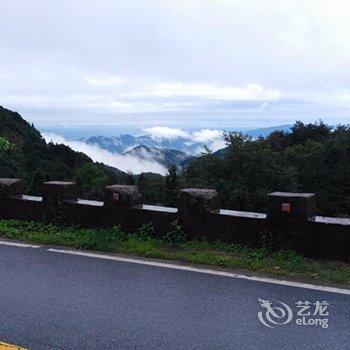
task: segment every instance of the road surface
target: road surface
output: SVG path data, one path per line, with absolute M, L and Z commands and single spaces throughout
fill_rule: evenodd
M 0 340 L 31 349 L 234 349 L 350 349 L 350 294 L 303 288 L 206 273 L 143 264 L 70 254 L 50 250 L 46 247 L 9 246 L 0 242 Z M 326 301 L 329 305 L 323 306 L 313 318 L 327 319 L 328 329 L 319 325 L 297 325 L 297 301 L 316 303 Z M 259 299 L 271 301 L 275 316 L 260 304 Z M 308 311 L 315 312 L 316 305 L 312 305 Z M 264 324 L 258 319 L 259 311 Z M 287 313 L 282 317 L 283 310 Z

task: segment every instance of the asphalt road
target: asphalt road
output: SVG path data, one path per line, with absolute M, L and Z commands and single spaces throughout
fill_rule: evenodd
M 350 349 L 350 295 L 327 292 L 181 270 L 51 252 L 44 247 L 38 249 L 0 245 L 0 340 L 33 349 L 233 349 Z M 298 307 L 294 304 L 299 301 L 327 301 L 329 306 L 320 313 L 329 313 L 328 317 L 314 316 L 328 319 L 328 328 L 323 328 L 319 325 L 296 325 Z M 270 322 L 266 316 L 278 323 L 288 320 L 288 312 L 285 318 L 280 318 L 282 310 L 273 309 L 277 314 L 276 318 L 260 305 L 258 298 L 275 302 L 271 305 L 281 307 L 280 301 L 288 305 L 293 313 L 290 323 L 277 325 Z M 265 322 L 271 329 L 260 322 L 257 315 L 261 311 Z

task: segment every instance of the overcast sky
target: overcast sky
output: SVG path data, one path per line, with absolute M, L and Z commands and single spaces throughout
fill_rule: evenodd
M 26 118 L 40 127 L 62 124 L 63 126 L 108 125 L 112 128 L 165 126 L 187 128 L 215 128 L 265 126 L 290 123 L 296 120 L 313 121 L 320 118 L 330 123 L 348 123 L 350 113 L 350 2 L 346 0 L 325 1 L 321 0 L 196 0 L 124 0 L 0 0 L 1 17 L 0 40 L 0 105 L 19 111 Z

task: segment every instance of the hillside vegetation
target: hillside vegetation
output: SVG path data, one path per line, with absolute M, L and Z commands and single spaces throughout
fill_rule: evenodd
M 266 138 L 260 138 L 255 140 L 238 133 L 226 133 L 227 149 L 219 156 L 211 154 L 204 155 L 191 163 L 184 175 L 184 181 L 187 186 L 199 186 L 216 188 L 220 195 L 222 204 L 226 207 L 241 210 L 249 210 L 260 211 L 265 209 L 266 197 L 267 193 L 273 191 L 312 192 L 317 194 L 317 206 L 322 214 L 350 216 L 350 126 L 339 126 L 333 129 L 322 122 L 311 124 L 296 122 L 289 133 L 281 131 L 275 131 Z
M 46 143 L 39 132 L 22 118 L 19 114 L 0 107 L 0 177 L 18 177 L 24 180 L 25 191 L 30 194 L 39 194 L 42 181 L 55 180 L 74 180 L 78 182 L 81 191 L 80 196 L 99 199 L 103 198 L 103 190 L 106 185 L 114 183 L 129 184 L 136 184 L 143 195 L 145 203 L 176 206 L 178 192 L 185 187 L 213 188 L 218 191 L 222 208 L 251 211 L 266 211 L 266 195 L 273 191 L 312 192 L 317 194 L 317 206 L 321 215 L 350 216 L 350 127 L 344 125 L 333 128 L 321 122 L 306 124 L 297 121 L 290 131 L 274 131 L 268 137 L 255 139 L 236 132 L 223 133 L 228 147 L 214 153 L 208 152 L 192 160 L 183 172 L 179 172 L 175 166 L 170 167 L 168 175 L 164 177 L 160 175 L 147 173 L 136 176 L 122 172 L 99 163 L 95 163 L 84 154 L 71 150 L 68 146 Z
M 79 183 L 81 190 L 81 195 L 96 198 L 101 198 L 104 186 L 111 183 L 122 182 L 126 180 L 126 174 L 118 171 L 108 169 L 102 164 L 94 163 L 89 157 L 82 153 L 76 152 L 64 145 L 59 145 L 51 143 L 46 143 L 39 131 L 27 122 L 17 113 L 0 107 L 0 177 L 15 177 L 23 179 L 25 192 L 31 194 L 40 194 L 41 182 L 53 180 L 75 180 Z
M 273 191 L 310 192 L 317 194 L 317 206 L 320 214 L 325 215 L 350 216 L 350 126 L 340 126 L 333 128 L 321 122 L 310 124 L 296 122 L 290 132 L 282 131 L 275 131 L 265 138 L 252 139 L 240 133 L 232 132 L 223 133 L 228 147 L 214 153 L 207 153 L 191 161 L 184 172 L 180 173 L 173 168 L 170 173 L 163 182 L 143 176 L 139 182 L 139 187 L 150 201 L 173 205 L 180 189 L 186 187 L 215 188 L 219 194 L 222 208 L 250 211 L 265 211 L 267 194 Z

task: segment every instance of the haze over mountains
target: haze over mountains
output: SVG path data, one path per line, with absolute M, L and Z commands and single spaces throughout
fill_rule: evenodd
M 135 136 L 128 134 L 123 134 L 116 136 L 109 137 L 99 136 L 94 136 L 76 139 L 87 144 L 94 145 L 111 152 L 121 154 L 125 152 L 129 152 L 133 147 L 143 146 L 166 150 L 177 150 L 192 155 L 197 155 L 207 148 L 214 152 L 225 147 L 225 143 L 223 139 L 221 130 L 215 130 L 207 129 L 191 132 L 186 131 L 181 129 L 165 127 L 153 127 L 145 130 L 144 134 Z M 272 127 L 250 130 L 243 133 L 255 138 L 261 136 L 265 137 L 275 130 L 279 130 L 290 131 L 291 124 Z
M 95 136 L 71 139 L 53 134 L 44 134 L 47 140 L 65 144 L 69 146 L 73 149 L 89 155 L 93 160 L 98 161 L 125 171 L 130 171 L 134 173 L 147 172 L 152 172 L 164 174 L 171 165 L 175 165 L 180 168 L 184 168 L 190 163 L 192 159 L 208 149 L 214 153 L 226 147 L 221 130 L 206 129 L 194 131 L 188 131 L 177 128 L 163 127 L 159 126 L 147 129 L 140 135 L 122 134 L 110 137 L 100 136 Z M 265 137 L 275 130 L 279 130 L 290 131 L 290 125 L 282 125 L 280 126 L 250 130 L 244 133 L 254 138 L 261 136 Z
M 129 134 L 125 134 L 111 137 L 98 136 L 94 136 L 86 138 L 77 139 L 91 145 L 96 145 L 103 149 L 119 154 L 131 151 L 134 147 L 142 146 L 165 150 L 175 150 L 183 152 L 187 154 L 196 155 L 203 151 L 205 147 L 215 151 L 218 149 L 225 147 L 225 143 L 219 130 L 205 130 L 204 132 L 210 135 L 203 135 L 200 137 L 196 137 L 192 134 L 183 134 L 173 135 L 155 136 L 151 134 L 146 134 L 138 136 L 134 136 Z M 203 133 L 201 131 L 197 133 Z

